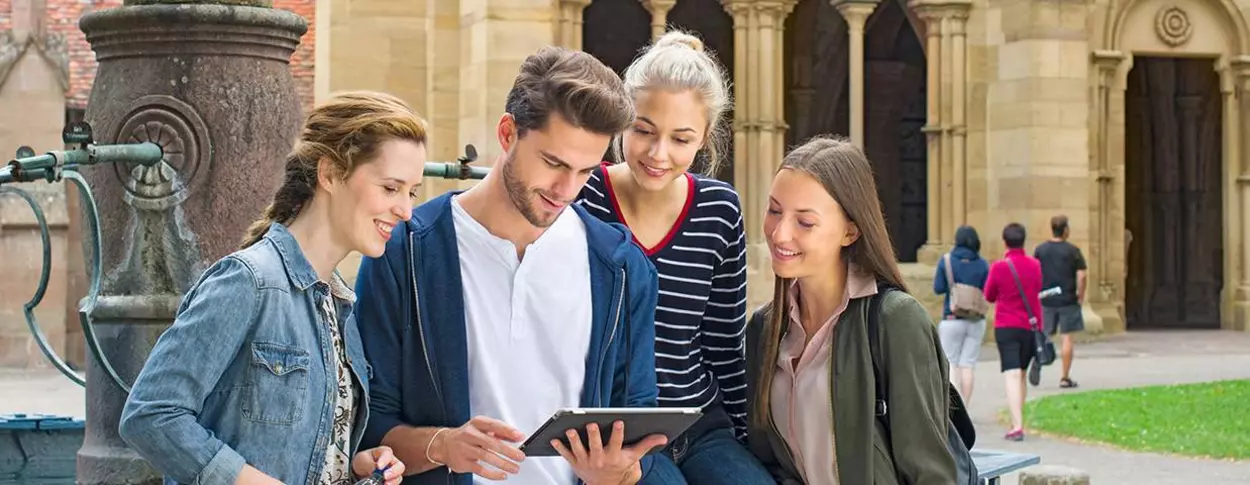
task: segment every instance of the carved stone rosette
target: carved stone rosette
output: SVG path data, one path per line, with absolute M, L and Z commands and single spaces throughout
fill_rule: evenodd
M 135 208 L 156 211 L 170 208 L 183 202 L 191 188 L 199 186 L 204 179 L 202 174 L 211 172 L 212 141 L 206 123 L 193 107 L 175 97 L 164 95 L 151 95 L 140 98 L 133 103 L 115 138 L 124 143 L 152 142 L 162 147 L 164 155 L 162 162 L 152 166 L 115 164 L 114 168 L 119 181 L 123 183 L 126 190 L 124 200 Z
M 1161 9 L 1156 15 L 1155 21 L 1156 33 L 1160 40 L 1169 46 L 1176 47 L 1186 43 L 1192 36 L 1194 28 L 1186 12 L 1177 6 L 1169 6 Z

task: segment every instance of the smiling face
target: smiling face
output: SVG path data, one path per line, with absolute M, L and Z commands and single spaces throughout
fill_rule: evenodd
M 623 136 L 622 144 L 626 162 L 636 183 L 645 190 L 663 190 L 689 169 L 704 141 L 708 124 L 705 107 L 693 90 L 677 92 L 655 89 L 640 91 L 635 99 L 637 116 L 633 125 Z
M 374 258 L 382 256 L 394 226 L 409 219 L 417 188 L 421 185 L 426 154 L 425 146 L 411 141 L 389 140 L 380 144 L 377 158 L 359 163 L 346 180 L 330 181 L 323 176 L 323 184 L 329 193 L 330 221 L 338 239 L 349 249 Z
M 843 249 L 856 241 L 859 236 L 859 229 L 846 215 L 841 206 L 816 179 L 805 173 L 791 169 L 782 169 L 774 178 L 764 223 L 764 231 L 770 251 L 774 273 L 781 278 L 801 278 L 821 274 L 829 274 L 841 258 Z
M 499 132 L 501 143 L 507 154 L 501 168 L 501 173 L 510 201 L 528 222 L 539 229 L 551 226 L 562 211 L 573 202 L 595 168 L 599 166 L 611 140 L 611 136 L 592 132 L 572 125 L 557 113 L 552 113 L 543 129 L 529 130 L 524 137 L 517 137 L 516 126 L 510 116 L 505 115 L 500 123 Z

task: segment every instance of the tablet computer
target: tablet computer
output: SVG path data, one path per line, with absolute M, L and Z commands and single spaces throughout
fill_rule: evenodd
M 598 423 L 602 441 L 606 447 L 611 437 L 613 423 L 619 420 L 624 424 L 624 446 L 630 446 L 653 434 L 661 434 L 667 437 L 670 443 L 703 416 L 700 408 L 579 408 L 575 409 L 563 409 L 556 412 L 523 443 L 520 449 L 526 456 L 535 457 L 560 456 L 551 445 L 551 440 L 558 439 L 567 447 L 569 443 L 565 432 L 570 429 L 576 429 L 583 444 L 588 444 L 586 427 L 591 423 Z

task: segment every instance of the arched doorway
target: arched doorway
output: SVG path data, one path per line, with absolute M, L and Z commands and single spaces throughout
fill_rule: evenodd
M 901 262 L 914 262 L 927 234 L 927 154 L 924 135 L 921 130 L 926 122 L 926 63 L 922 44 L 900 0 L 884 0 L 866 21 L 864 58 L 865 94 L 865 152 L 873 164 L 884 213 L 897 256 Z M 849 135 L 849 79 L 847 26 L 841 15 L 827 1 L 802 0 L 786 22 L 786 120 L 790 127 L 786 142 L 792 147 L 817 134 Z
M 1241 288 L 1249 286 L 1245 264 L 1250 237 L 1245 237 L 1244 209 L 1250 194 L 1243 182 L 1250 157 L 1250 97 L 1244 96 L 1247 76 L 1243 56 L 1250 51 L 1250 28 L 1236 3 L 1230 0 L 1182 1 L 1166 5 L 1144 0 L 1131 0 L 1107 7 L 1105 34 L 1093 60 L 1099 70 L 1098 107 L 1095 118 L 1098 147 L 1091 167 L 1109 175 L 1101 191 L 1099 207 L 1108 227 L 1095 231 L 1102 254 L 1123 254 L 1102 265 L 1104 285 L 1122 290 L 1125 327 L 1132 330 L 1154 328 L 1245 328 L 1250 318 L 1250 304 Z M 1163 29 L 1158 19 L 1165 18 L 1184 29 Z

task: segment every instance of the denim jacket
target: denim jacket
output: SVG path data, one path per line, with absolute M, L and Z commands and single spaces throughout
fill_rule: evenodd
M 290 485 L 318 483 L 330 440 L 337 387 L 330 332 L 320 316 L 318 305 L 332 290 L 318 278 L 293 236 L 282 224 L 273 224 L 260 242 L 222 258 L 205 271 L 184 297 L 172 326 L 161 335 L 135 383 L 122 412 L 119 431 L 123 439 L 166 476 L 165 483 L 233 484 L 245 463 Z M 352 310 L 354 297 L 348 289 L 346 300 L 335 297 L 338 319 L 354 380 L 361 388 L 348 455 L 355 454 L 367 421 L 369 373 Z

